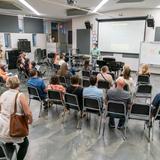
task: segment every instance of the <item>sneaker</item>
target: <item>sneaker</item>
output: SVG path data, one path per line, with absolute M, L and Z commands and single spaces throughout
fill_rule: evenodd
M 124 125 L 118 125 L 117 128 L 118 129 L 120 130 L 125 128 Z

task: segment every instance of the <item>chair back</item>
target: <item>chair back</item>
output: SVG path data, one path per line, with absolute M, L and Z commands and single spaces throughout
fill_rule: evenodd
M 16 149 L 15 145 L 12 146 L 14 147 L 9 150 L 7 149 L 5 143 L 1 141 L 0 142 L 0 160 L 9 160 L 13 159 L 14 151 L 15 153 Z
M 61 85 L 66 86 L 66 78 L 63 76 L 59 76 L 59 81 Z
M 82 77 L 87 78 L 89 78 L 91 74 L 90 71 L 88 71 L 82 70 Z
M 80 111 L 80 109 L 77 97 L 76 95 L 68 93 L 66 93 L 65 92 L 64 97 L 65 104 L 68 108 Z
M 88 79 L 84 79 L 82 80 L 83 86 L 84 87 L 89 87 L 90 85 L 90 81 Z
M 143 94 L 147 93 L 145 94 L 151 94 L 152 90 L 152 86 L 148 84 L 139 84 L 137 89 L 137 93 L 145 93 Z
M 98 64 L 100 69 L 107 64 L 106 63 L 104 60 L 97 60 L 97 66 Z
M 63 102 L 62 97 L 62 93 L 60 91 L 52 90 L 48 90 L 48 97 L 49 101 L 51 101 L 55 103 L 56 104 L 62 103 Z
M 98 71 L 92 71 L 92 75 L 96 76 L 100 73 Z
M 151 119 L 151 109 L 150 105 L 144 104 L 134 103 L 132 106 L 129 116 L 130 119 L 133 119 L 146 121 Z
M 41 100 L 40 96 L 39 95 L 38 89 L 32 86 L 28 86 L 27 88 L 28 90 L 30 100 L 31 99 Z
M 99 80 L 98 83 L 98 88 L 103 89 L 109 89 L 110 87 L 110 83 L 106 80 Z
M 100 113 L 101 115 L 102 102 L 99 101 L 101 100 L 96 97 L 83 97 L 83 107 L 85 111 L 86 109 L 86 112 L 89 112 L 97 114 Z
M 109 100 L 107 106 L 107 114 L 112 114 L 116 116 L 116 115 L 119 116 L 126 116 L 126 106 L 124 102 L 115 101 Z
M 149 84 L 150 82 L 150 77 L 146 75 L 138 75 L 137 82 L 139 84 Z

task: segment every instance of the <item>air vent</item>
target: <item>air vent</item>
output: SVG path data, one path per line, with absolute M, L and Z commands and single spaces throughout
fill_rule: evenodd
M 89 12 L 77 9 L 68 9 L 66 10 L 67 16 L 72 16 L 85 15 Z
M 145 0 L 120 0 L 116 3 L 132 3 L 143 2 Z
M 21 9 L 14 5 L 13 2 L 6 1 L 2 0 L 0 0 L 0 9 L 4 9 L 17 10 L 21 10 Z

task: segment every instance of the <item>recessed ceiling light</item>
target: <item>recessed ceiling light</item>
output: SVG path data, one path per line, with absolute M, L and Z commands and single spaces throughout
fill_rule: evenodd
M 24 0 L 17 0 L 20 2 L 24 5 L 29 9 L 35 13 L 36 15 L 40 15 L 40 13 L 35 9 L 27 2 Z
M 93 13 L 97 12 L 103 5 L 109 1 L 110 0 L 102 0 L 96 7 L 93 11 Z

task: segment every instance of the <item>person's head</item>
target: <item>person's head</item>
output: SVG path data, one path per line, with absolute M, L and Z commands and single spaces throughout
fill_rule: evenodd
M 140 74 L 148 74 L 149 72 L 149 65 L 147 64 L 143 64 L 141 70 L 142 73 Z
M 36 65 L 36 62 L 34 61 L 31 62 L 32 67 L 33 69 Z
M 71 79 L 71 84 L 74 85 L 78 85 L 79 84 L 79 80 L 80 80 L 78 75 L 74 75 L 76 76 L 72 76 Z
M 97 43 L 93 43 L 93 48 L 97 48 Z
M 20 83 L 20 81 L 17 76 L 12 76 L 8 78 L 7 77 L 6 85 L 8 88 L 13 89 L 17 89 L 19 87 Z
M 95 76 L 90 76 L 90 84 L 93 86 L 95 86 L 97 82 L 97 77 Z
M 30 76 L 33 77 L 37 77 L 38 75 L 37 71 L 33 69 L 33 70 L 30 71 Z
M 63 53 L 60 54 L 60 59 L 66 60 L 65 59 L 65 54 Z
M 23 51 L 21 51 L 19 56 L 22 58 L 25 58 L 26 57 L 26 53 Z
M 101 68 L 101 72 L 104 73 L 108 73 L 109 71 L 108 66 L 104 66 Z
M 124 67 L 123 71 L 123 75 L 124 79 L 129 79 L 131 75 L 131 70 L 129 66 L 125 66 L 127 67 Z
M 85 60 L 84 64 L 84 68 L 87 69 L 89 66 L 89 60 Z
M 116 87 L 120 89 L 123 89 L 125 85 L 125 81 L 123 77 L 119 77 L 116 81 Z
M 57 85 L 55 84 L 59 84 L 59 79 L 57 75 L 53 75 L 50 80 L 50 84 Z
M 63 63 L 60 67 L 59 74 L 60 72 L 60 76 L 65 76 L 67 74 L 68 70 L 68 68 L 67 63 Z

